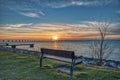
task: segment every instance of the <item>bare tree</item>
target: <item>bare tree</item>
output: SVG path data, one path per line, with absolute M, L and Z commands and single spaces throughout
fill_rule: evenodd
M 99 38 L 92 42 L 90 46 L 90 49 L 92 53 L 93 57 L 98 59 L 98 65 L 102 65 L 103 59 L 106 59 L 108 56 L 109 58 L 109 56 L 112 52 L 113 50 L 110 46 L 110 45 L 109 41 L 105 40 L 107 39 L 106 36 L 108 35 L 109 31 L 108 32 L 109 28 L 109 25 L 110 27 L 109 23 L 105 23 L 99 22 L 95 24 L 92 25 L 96 27 L 97 27 L 98 32 L 99 34 Z

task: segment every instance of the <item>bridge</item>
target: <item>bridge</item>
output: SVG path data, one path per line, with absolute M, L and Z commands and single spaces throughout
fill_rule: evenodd
M 34 48 L 34 44 L 32 43 L 20 43 L 22 42 L 18 43 L 13 43 L 8 42 L 4 43 L 0 43 L 0 46 L 11 46 L 11 48 L 16 48 L 16 46 L 18 46 L 29 45 L 31 49 L 33 46 Z

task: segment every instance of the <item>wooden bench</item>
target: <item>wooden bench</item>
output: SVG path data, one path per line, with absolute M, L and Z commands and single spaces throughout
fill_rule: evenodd
M 74 51 L 69 51 L 61 50 L 57 50 L 51 49 L 41 48 L 41 52 L 40 61 L 40 67 L 42 67 L 42 61 L 43 57 L 46 58 L 52 59 L 65 62 L 70 63 L 70 79 L 74 78 L 73 77 L 73 70 L 74 66 L 82 62 L 77 59 L 79 58 L 75 56 Z

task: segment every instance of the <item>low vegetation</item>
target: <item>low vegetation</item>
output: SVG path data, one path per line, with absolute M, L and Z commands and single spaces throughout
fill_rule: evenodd
M 67 64 L 65 63 L 64 63 L 56 61 L 46 59 L 45 58 L 43 62 L 43 66 L 41 69 L 39 66 L 39 58 L 33 56 L 18 54 L 5 51 L 0 51 L 0 80 L 68 80 L 69 78 L 69 74 L 64 73 L 60 72 L 56 69 L 57 66 Z M 81 68 L 80 69 L 80 71 L 74 74 L 74 79 L 72 80 L 120 80 L 120 71 L 111 70 L 105 69 L 101 67 L 95 66 L 79 65 L 75 67 Z M 68 67 L 68 64 L 67 65 Z

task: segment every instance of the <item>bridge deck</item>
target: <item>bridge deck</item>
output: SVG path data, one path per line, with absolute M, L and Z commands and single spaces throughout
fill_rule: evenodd
M 11 46 L 12 48 L 16 48 L 16 46 L 17 46 L 27 45 L 25 46 L 29 45 L 30 47 L 34 47 L 34 43 L 11 43 L 5 42 L 7 43 L 0 43 L 0 46 Z

